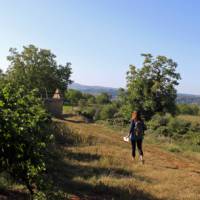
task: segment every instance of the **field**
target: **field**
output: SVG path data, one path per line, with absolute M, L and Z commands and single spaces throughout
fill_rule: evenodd
M 200 121 L 200 116 L 184 115 L 180 115 L 179 117 L 180 119 L 188 121 L 192 123 L 199 123 Z
M 200 164 L 199 155 L 187 157 L 178 153 L 172 153 L 162 149 L 159 145 L 144 143 L 145 159 L 145 165 L 142 165 L 138 160 L 134 162 L 132 161 L 130 151 L 130 144 L 122 142 L 122 132 L 114 130 L 102 125 L 96 124 L 87 124 L 80 117 L 70 115 L 66 119 L 61 122 L 65 124 L 82 138 L 82 144 L 69 147 L 64 147 L 66 167 L 64 167 L 65 173 L 60 172 L 63 179 L 62 182 L 65 186 L 65 177 L 68 179 L 70 173 L 70 179 L 71 180 L 66 180 L 66 187 L 69 183 L 70 192 L 78 198 L 95 199 L 179 199 L 200 199 Z
M 101 200 L 121 199 L 130 200 L 134 199 L 143 200 L 157 200 L 155 199 L 170 200 L 182 199 L 189 200 L 196 200 L 200 199 L 200 154 L 186 156 L 181 153 L 176 153 L 170 152 L 163 148 L 158 144 L 151 142 L 149 136 L 144 141 L 145 164 L 143 165 L 137 160 L 132 162 L 131 155 L 131 149 L 130 144 L 122 141 L 122 137 L 125 133 L 101 124 L 89 123 L 85 123 L 83 119 L 79 116 L 73 115 L 70 108 L 65 108 L 65 118 L 61 120 L 55 119 L 56 123 L 60 124 L 62 133 L 56 136 L 57 146 L 56 151 L 48 157 L 48 173 L 46 179 L 46 185 L 51 183 L 53 187 L 49 193 L 50 196 L 52 192 L 57 193 L 53 199 L 69 199 L 78 200 L 82 199 Z M 22 199 L 22 196 L 15 194 L 17 199 Z M 6 198 L 6 194 L 4 194 L 5 199 L 13 199 L 11 198 Z

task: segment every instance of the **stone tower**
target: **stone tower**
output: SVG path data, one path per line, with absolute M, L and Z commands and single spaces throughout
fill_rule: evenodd
M 52 98 L 49 98 L 45 100 L 45 104 L 47 109 L 53 116 L 57 117 L 61 117 L 63 113 L 63 102 L 64 102 L 61 94 L 59 89 L 56 89 L 56 90 Z

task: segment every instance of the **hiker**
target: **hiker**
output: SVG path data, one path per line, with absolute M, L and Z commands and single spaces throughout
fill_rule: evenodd
M 138 111 L 134 111 L 132 114 L 131 123 L 131 125 L 129 133 L 127 137 L 130 137 L 132 148 L 132 159 L 135 160 L 135 156 L 136 146 L 137 144 L 138 151 L 140 156 L 140 160 L 144 165 L 143 153 L 142 146 L 144 131 L 144 123 L 141 118 L 140 113 Z

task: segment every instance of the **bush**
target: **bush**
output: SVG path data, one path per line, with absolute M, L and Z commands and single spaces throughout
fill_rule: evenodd
M 128 105 L 124 104 L 124 106 L 123 104 L 119 110 L 119 113 L 117 113 L 121 116 L 119 117 L 123 117 L 126 121 L 130 121 L 131 117 L 131 114 L 133 110 L 132 109 L 130 105 Z
M 195 145 L 199 145 L 200 147 L 200 133 L 196 134 L 195 134 L 192 139 L 192 140 Z
M 107 104 L 111 102 L 111 97 L 108 93 L 104 92 L 96 96 L 96 102 L 99 104 Z
M 107 104 L 109 105 L 104 105 L 101 110 L 99 115 L 102 120 L 114 118 L 115 112 L 116 114 L 118 110 L 115 104 Z
M 179 135 L 183 135 L 187 133 L 190 129 L 191 125 L 191 123 L 186 121 L 175 118 L 174 118 L 170 120 L 168 124 L 169 129 L 174 133 L 175 133 Z
M 172 118 L 173 117 L 169 114 L 163 115 L 157 114 L 155 115 L 154 115 L 150 121 L 148 123 L 148 128 L 152 129 L 150 130 L 155 130 L 162 126 L 167 126 L 167 125 Z
M 181 152 L 181 151 L 180 147 L 174 145 L 170 145 L 168 148 L 169 151 L 174 153 L 178 153 Z
M 169 128 L 166 126 L 162 126 L 158 127 L 155 131 L 155 134 L 160 135 L 166 136 L 167 137 L 171 137 L 173 135 Z
M 77 105 L 79 101 L 79 100 L 83 98 L 83 95 L 80 91 L 72 89 L 69 89 L 69 90 L 65 92 L 64 97 L 66 102 L 71 105 Z
M 199 115 L 200 113 L 200 106 L 196 104 L 178 104 L 177 106 L 177 110 L 178 114 L 182 114 L 195 115 Z
M 28 93 L 22 88 L 18 89 L 17 90 L 10 86 L 5 87 L 0 89 L 0 156 L 0 170 L 6 172 L 12 176 L 16 181 L 19 181 L 25 184 L 31 193 L 33 193 L 32 185 L 35 183 L 36 179 L 40 177 L 40 173 L 45 170 L 44 153 L 48 143 L 50 142 L 52 136 L 49 130 L 49 125 L 51 122 L 50 118 L 46 111 L 43 107 L 41 100 L 37 96 L 36 90 Z
M 181 120 L 175 117 L 172 117 L 170 114 L 162 115 L 157 114 L 152 117 L 152 118 L 148 123 L 148 128 L 153 132 L 158 135 L 163 135 L 169 137 L 179 138 L 188 133 L 192 130 L 196 129 L 198 127 L 193 127 L 191 123 L 183 120 Z
M 186 140 L 191 141 L 191 144 L 194 145 L 200 146 L 200 132 L 190 132 L 185 139 L 188 139 Z
M 79 114 L 85 117 L 87 120 L 92 121 L 94 120 L 95 112 L 96 114 L 96 109 L 93 107 L 85 107 L 87 108 L 83 108 L 83 109 L 79 111 Z

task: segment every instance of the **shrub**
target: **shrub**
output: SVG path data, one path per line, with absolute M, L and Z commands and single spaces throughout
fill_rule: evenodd
M 190 143 L 192 144 L 200 146 L 200 132 L 191 132 L 187 135 L 186 139 L 192 142 Z
M 200 123 L 194 122 L 192 123 L 191 124 L 190 131 L 193 132 L 200 132 Z
M 109 105 L 104 105 L 101 110 L 100 113 L 100 119 L 102 119 L 102 120 L 114 118 L 115 112 L 116 114 L 118 110 L 115 104 L 107 104 Z
M 191 123 L 186 121 L 175 118 L 173 118 L 169 121 L 168 125 L 169 129 L 174 133 L 178 134 L 179 135 L 183 135 L 187 133 L 190 129 L 191 125 Z
M 119 113 L 117 113 L 127 121 L 130 121 L 131 117 L 131 112 L 133 111 L 130 105 L 127 105 L 125 104 L 121 106 L 119 110 Z
M 181 151 L 180 147 L 173 145 L 172 145 L 168 147 L 168 149 L 170 152 L 177 153 L 181 152 Z
M 157 114 L 152 117 L 152 118 L 148 123 L 148 127 L 150 130 L 158 135 L 163 135 L 168 137 L 172 137 L 176 138 L 181 137 L 186 134 L 193 129 L 193 131 L 195 127 L 192 126 L 191 123 L 183 120 L 181 120 L 175 117 L 172 117 L 170 114 L 162 115 Z
M 44 153 L 48 143 L 51 139 L 52 135 L 48 130 L 49 125 L 51 121 L 49 116 L 43 107 L 41 100 L 37 96 L 36 90 L 28 93 L 22 88 L 17 90 L 10 86 L 5 87 L 0 89 L 0 156 L 0 170 L 5 171 L 11 175 L 16 181 L 19 181 L 25 184 L 31 193 L 33 193 L 32 185 L 40 175 L 41 172 L 45 170 Z
M 68 104 L 73 105 L 77 105 L 80 99 L 82 99 L 83 95 L 80 91 L 72 89 L 69 89 L 69 90 L 65 92 L 64 97 L 66 102 L 68 102 Z
M 177 112 L 180 114 L 197 115 L 199 115 L 200 111 L 200 106 L 196 104 L 178 104 L 177 107 Z
M 79 114 L 83 116 L 90 121 L 93 121 L 96 111 L 97 110 L 93 107 L 85 107 L 87 108 L 82 108 L 84 109 L 80 110 Z
M 155 134 L 159 135 L 163 135 L 167 137 L 171 137 L 173 135 L 169 128 L 166 126 L 162 126 L 158 127 L 155 131 Z
M 99 104 L 107 104 L 111 102 L 111 97 L 108 93 L 104 92 L 96 96 L 96 102 Z
M 153 129 L 151 130 L 156 130 L 158 128 L 162 126 L 167 126 L 167 125 L 172 118 L 173 117 L 169 114 L 163 115 L 158 114 L 154 115 L 150 121 L 148 123 L 148 128 Z

